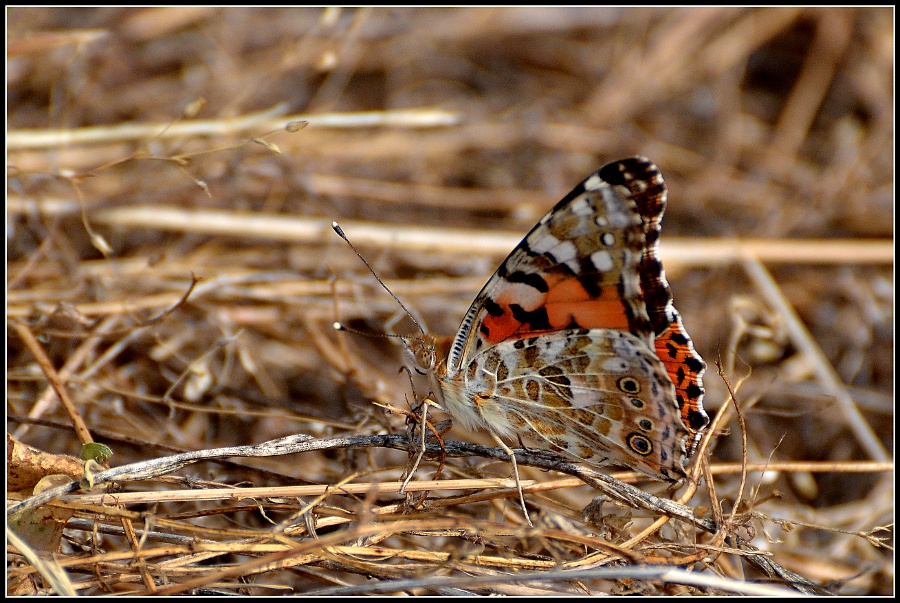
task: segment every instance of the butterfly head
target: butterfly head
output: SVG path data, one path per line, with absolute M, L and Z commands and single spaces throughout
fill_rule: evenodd
M 406 352 L 412 361 L 417 372 L 421 374 L 429 374 L 434 372 L 437 368 L 439 360 L 439 353 L 436 344 L 436 339 L 428 335 L 401 336 Z

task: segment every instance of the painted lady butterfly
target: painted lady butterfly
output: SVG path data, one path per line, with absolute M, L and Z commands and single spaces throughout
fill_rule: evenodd
M 430 375 L 434 393 L 443 408 L 466 427 L 487 429 L 499 443 L 519 436 L 592 465 L 622 464 L 659 479 L 674 480 L 684 475 L 686 463 L 709 419 L 702 406 L 704 362 L 694 348 L 675 307 L 658 254 L 660 224 L 666 203 L 666 187 L 658 168 L 646 158 L 634 157 L 608 164 L 584 180 L 543 217 L 500 266 L 475 299 L 454 337 L 411 336 L 403 338 L 416 363 Z

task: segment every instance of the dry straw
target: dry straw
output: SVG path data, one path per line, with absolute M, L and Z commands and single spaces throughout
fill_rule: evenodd
M 9 541 L 8 594 L 630 594 L 671 595 L 892 594 L 893 440 L 893 19 L 888 8 L 506 9 L 217 9 L 213 8 L 65 9 L 19 7 L 8 10 L 7 372 Z M 662 168 L 671 192 L 660 245 L 676 301 L 697 347 L 709 362 L 707 407 L 717 417 L 695 467 L 695 480 L 675 491 L 614 468 L 603 475 L 539 450 L 517 450 L 522 489 L 535 527 L 525 524 L 507 454 L 483 434 L 466 433 L 433 408 L 425 452 L 409 409 L 426 387 L 398 372 L 404 358 L 390 341 L 332 331 L 333 321 L 372 333 L 409 333 L 413 327 L 329 227 L 336 219 L 393 291 L 436 333 L 451 333 L 488 275 L 544 211 L 584 176 L 611 159 L 646 154 Z M 405 470 L 420 451 L 423 459 L 401 495 Z

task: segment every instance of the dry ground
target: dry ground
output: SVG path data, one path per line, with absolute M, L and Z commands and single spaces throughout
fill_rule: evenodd
M 17 519 L 8 568 L 8 592 L 309 594 L 314 592 L 726 594 L 802 586 L 801 578 L 840 594 L 893 594 L 893 106 L 894 34 L 892 9 L 76 9 L 8 8 L 7 92 L 8 498 L 20 500 L 47 474 L 83 477 L 82 445 L 92 439 L 111 447 L 110 467 L 305 433 L 322 449 L 268 458 L 231 456 L 106 482 Z M 507 460 L 453 442 L 493 444 L 488 435 L 450 428 L 441 479 L 465 480 L 422 497 L 398 495 L 396 483 L 407 464 L 405 415 L 412 394 L 400 349 L 392 341 L 332 332 L 334 319 L 365 332 L 411 333 L 413 326 L 329 226 L 337 219 L 386 283 L 435 333 L 451 333 L 487 276 L 546 209 L 597 166 L 637 153 L 658 163 L 671 189 L 661 248 L 679 310 L 709 368 L 706 380 L 710 415 L 727 406 L 707 449 L 711 470 L 686 504 L 710 529 L 684 518 L 653 522 L 666 512 L 609 501 L 585 522 L 581 511 L 599 492 L 568 475 L 521 466 L 533 528 L 525 524 Z M 411 485 L 428 484 L 441 460 L 423 459 Z M 736 419 L 717 361 L 736 390 L 745 422 Z M 675 499 L 657 483 L 615 472 L 647 492 Z M 746 433 L 746 479 L 741 481 L 742 433 Z M 772 554 L 766 571 L 756 550 Z M 500 477 L 506 488 L 475 480 Z

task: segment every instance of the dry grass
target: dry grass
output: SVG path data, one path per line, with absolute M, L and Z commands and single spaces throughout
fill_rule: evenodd
M 94 490 L 65 496 L 16 521 L 8 552 L 8 593 L 114 594 L 239 592 L 260 595 L 316 592 L 753 594 L 809 581 L 841 594 L 890 594 L 894 591 L 890 524 L 893 516 L 893 14 L 891 9 L 106 9 L 8 9 L 8 373 L 9 499 L 20 500 L 46 475 L 85 476 L 78 454 L 89 438 L 111 446 L 113 475 L 89 465 Z M 334 318 L 364 331 L 385 331 L 399 310 L 329 227 L 337 219 L 389 285 L 436 332 L 451 333 L 486 277 L 535 220 L 583 177 L 609 160 L 634 154 L 650 156 L 667 176 L 671 198 L 662 240 L 664 260 L 685 324 L 711 367 L 706 381 L 711 414 L 726 405 L 727 389 L 713 366 L 720 359 L 744 412 L 749 474 L 741 481 L 742 428 L 731 408 L 719 419 L 708 453 L 712 471 L 682 508 L 652 497 L 582 510 L 599 492 L 525 454 L 520 464 L 534 529 L 525 525 L 505 455 L 459 442 L 492 443 L 485 433 L 447 432 L 442 484 L 431 484 L 440 459 L 424 459 L 404 499 L 397 484 L 407 463 L 404 414 L 410 391 L 399 349 L 388 341 L 332 332 Z M 221 452 L 218 448 L 256 445 L 302 433 L 279 451 L 266 446 Z M 637 479 L 640 489 L 669 498 L 660 485 Z

